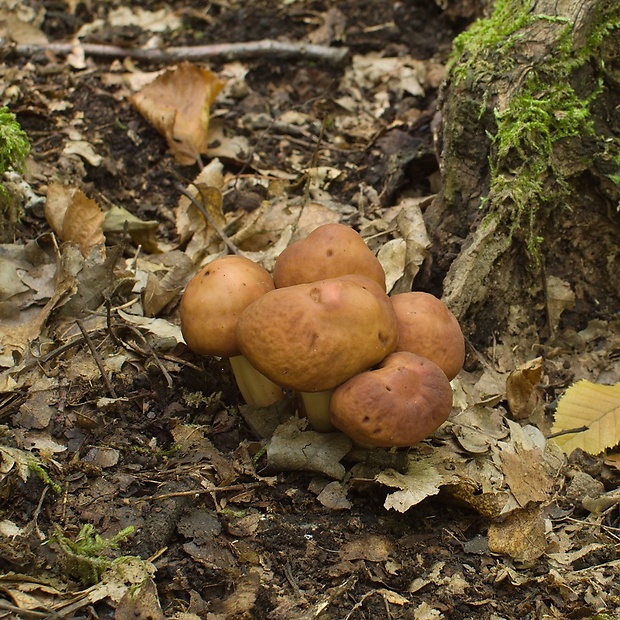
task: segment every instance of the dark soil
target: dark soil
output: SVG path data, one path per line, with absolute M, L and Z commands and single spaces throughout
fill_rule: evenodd
M 317 502 L 317 492 L 327 481 L 306 472 L 269 472 L 260 439 L 239 412 L 242 404 L 226 365 L 177 348 L 165 363 L 172 385 L 134 333 L 118 331 L 120 339 L 137 347 L 129 369 L 113 375 L 113 388 L 125 398 L 107 409 L 97 402 L 110 394 L 101 380 L 80 376 L 75 367 L 92 356 L 84 345 L 41 364 L 42 372 L 66 378 L 51 405 L 54 412 L 47 429 L 51 437 L 69 449 L 53 456 L 51 474 L 61 487 L 58 496 L 34 475 L 1 488 L 1 517 L 31 529 L 24 545 L 0 548 L 0 570 L 37 576 L 52 573 L 64 578 L 56 547 L 40 543 L 57 528 L 73 539 L 83 523 L 90 523 L 106 538 L 131 525 L 137 531 L 119 550 L 153 560 L 158 596 L 166 618 L 185 611 L 203 618 L 316 618 L 505 619 L 582 618 L 597 610 L 595 597 L 575 601 L 561 581 L 551 579 L 545 556 L 523 567 L 471 544 L 486 535 L 490 520 L 442 496 L 430 498 L 403 514 L 384 509 L 385 488 L 361 484 L 350 492 L 351 509 L 331 510 Z M 102 75 L 110 70 L 110 60 L 92 59 L 85 71 L 70 70 L 61 57 L 41 53 L 27 60 L 8 51 L 5 60 L 28 79 L 13 109 L 32 142 L 32 187 L 40 194 L 53 179 L 76 184 L 103 205 L 120 205 L 145 220 L 159 220 L 158 238 L 176 243 L 173 209 L 183 188 L 199 170 L 176 164 L 161 136 L 144 120 L 117 87 L 102 84 Z M 273 39 L 301 40 L 319 25 L 321 16 L 333 3 L 346 16 L 346 28 L 334 46 L 348 46 L 352 55 L 374 51 L 446 62 L 453 37 L 465 28 L 482 10 L 475 2 L 389 1 L 384 0 L 283 2 L 279 0 L 172 2 L 166 4 L 183 17 L 185 27 L 164 43 L 181 45 Z M 403 98 L 385 113 L 385 126 L 414 106 L 421 111 L 416 120 L 385 131 L 374 142 L 349 151 L 319 151 L 323 162 L 348 172 L 329 189 L 347 204 L 363 182 L 374 188 L 388 206 L 402 194 L 428 196 L 438 167 L 431 126 L 438 94 L 435 88 L 420 98 Z M 343 68 L 294 60 L 280 61 L 245 58 L 253 99 L 221 111 L 229 126 L 240 128 L 242 114 L 262 109 L 275 118 L 286 110 L 300 110 L 322 121 L 330 114 Z M 119 3 L 113 1 L 80 3 L 72 16 L 63 2 L 28 2 L 47 11 L 41 27 L 50 40 L 66 40 Z M 15 392 L 0 399 L 0 420 L 7 443 L 28 433 L 19 424 L 29 394 Z M 252 146 L 271 169 L 293 170 L 281 155 L 282 136 L 268 132 L 248 133 Z M 61 157 L 65 136 L 74 127 L 104 155 L 100 166 Z M 90 41 L 135 46 L 145 45 L 149 36 L 138 30 L 107 28 L 90 37 Z M 26 213 L 16 241 L 33 240 L 49 231 L 41 206 Z M 70 617 L 113 618 L 113 604 L 107 598 Z M 118 350 L 104 330 L 92 336 L 102 357 Z M 320 146 L 317 135 L 297 145 L 309 165 Z M 196 444 L 183 443 L 175 433 L 185 424 L 197 428 Z M 425 273 L 425 289 L 441 293 L 441 274 Z M 62 345 L 62 328 L 50 332 L 47 352 Z M 51 115 L 42 97 L 71 103 Z M 103 450 L 114 450 L 119 460 L 109 467 L 99 460 Z M 167 3 L 150 1 L 130 4 L 155 11 Z M 387 164 L 390 153 L 403 157 L 395 173 Z M 244 162 L 226 162 L 231 173 L 243 173 Z M 609 526 L 618 528 L 618 510 L 609 516 Z M 179 323 L 174 303 L 166 316 Z M 130 297 L 120 293 L 112 302 L 118 306 Z M 68 580 L 75 589 L 82 587 L 75 573 Z M 224 62 L 214 61 L 210 66 L 216 73 Z M 135 248 L 128 245 L 124 254 L 134 256 Z M 237 207 L 229 195 L 226 209 Z

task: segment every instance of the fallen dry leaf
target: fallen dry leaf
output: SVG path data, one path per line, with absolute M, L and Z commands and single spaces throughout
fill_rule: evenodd
M 611 467 L 613 467 L 619 470 L 620 470 L 620 453 L 611 453 L 613 454 L 608 454 L 605 459 L 605 464 Z
M 532 561 L 544 554 L 547 543 L 545 533 L 545 519 L 542 509 L 537 506 L 527 509 L 515 511 L 502 520 L 491 523 L 488 534 L 488 543 L 490 552 L 505 554 L 519 561 Z
M 587 428 L 583 431 L 563 434 L 552 439 L 566 454 L 570 454 L 574 449 L 579 448 L 595 456 L 620 443 L 620 383 L 609 385 L 596 384 L 586 380 L 582 380 L 569 387 L 560 401 L 557 408 L 552 433 L 569 430 Z
M 170 149 L 178 163 L 182 165 L 191 165 L 199 161 L 200 155 L 208 151 L 208 138 L 210 107 L 225 84 L 211 71 L 196 66 L 186 61 L 159 76 L 131 98 L 132 102 L 138 110 L 166 139 Z
M 532 414 L 539 404 L 541 400 L 541 392 L 538 386 L 541 380 L 543 365 L 543 359 L 539 357 L 519 367 L 508 376 L 506 382 L 506 396 L 513 419 L 519 420 L 527 418 Z
M 211 238 L 215 231 L 210 228 L 203 215 L 192 201 L 185 195 L 180 195 L 176 212 L 176 228 L 181 244 L 185 243 L 193 237 L 199 235 L 198 244 L 208 247 Z M 211 160 L 200 172 L 186 188 L 186 192 L 197 199 L 199 191 L 198 186 L 205 186 L 215 188 L 222 191 L 223 187 L 223 163 L 217 158 Z M 223 213 L 218 214 L 211 212 L 210 213 L 222 227 L 225 223 L 225 219 Z
M 555 334 L 559 325 L 560 319 L 563 312 L 574 307 L 576 299 L 575 294 L 567 282 L 555 276 L 548 276 L 545 283 L 547 300 L 547 308 L 549 323 L 551 334 Z
M 122 233 L 125 228 L 136 245 L 140 245 L 147 253 L 156 253 L 160 251 L 159 245 L 156 235 L 158 224 L 157 220 L 142 220 L 125 209 L 114 205 L 110 210 L 106 212 L 102 228 L 105 233 Z
M 160 604 L 156 586 L 153 580 L 149 578 L 147 581 L 136 590 L 127 590 L 120 600 L 115 611 L 115 620 L 164 620 L 165 618 Z
M 89 198 L 80 190 L 76 188 L 68 188 L 56 183 L 51 183 L 48 188 L 45 215 L 46 219 L 54 231 L 63 242 L 70 242 L 78 245 L 82 256 L 86 257 L 94 246 L 104 244 L 105 240 L 103 232 L 104 213 L 97 203 Z
M 181 28 L 183 23 L 180 17 L 176 15 L 170 8 L 165 7 L 155 11 L 149 11 L 139 7 L 131 8 L 127 6 L 121 6 L 110 11 L 108 16 L 108 20 L 111 26 L 116 27 L 136 26 L 142 30 L 147 30 L 151 32 L 163 32 L 167 30 L 177 30 Z
M 267 446 L 267 456 L 270 470 L 279 471 L 291 471 L 305 470 L 325 475 L 338 480 L 344 479 L 346 471 L 340 461 L 350 449 L 352 444 L 350 439 L 341 433 L 320 433 L 313 431 L 303 431 L 301 428 L 306 422 L 297 418 L 293 418 L 279 426 Z
M 347 497 L 347 489 L 340 481 L 333 481 L 328 483 L 317 496 L 317 500 L 324 506 L 332 510 L 351 510 L 352 504 Z

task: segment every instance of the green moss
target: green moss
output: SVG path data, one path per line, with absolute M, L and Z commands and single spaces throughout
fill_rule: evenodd
M 0 108 L 0 175 L 12 169 L 21 169 L 26 158 L 30 150 L 30 145 L 27 136 L 17 121 L 15 115 L 10 112 L 6 106 Z
M 60 495 L 62 491 L 60 485 L 52 480 L 48 473 L 41 464 L 37 461 L 33 459 L 28 459 L 28 466 L 29 470 L 36 474 L 41 480 L 45 484 L 51 488 L 56 495 Z
M 602 11 L 585 44 L 577 50 L 573 49 L 573 26 L 563 18 L 532 13 L 531 0 L 498 0 L 491 16 L 475 23 L 470 29 L 455 40 L 450 66 L 451 74 L 456 81 L 467 79 L 473 92 L 482 92 L 483 109 L 479 118 L 488 112 L 487 103 L 495 79 L 513 70 L 512 50 L 523 35 L 523 29 L 539 19 L 556 23 L 559 29 L 555 34 L 557 41 L 554 53 L 538 66 L 526 67 L 519 77 L 522 81 L 512 97 L 493 110 L 494 130 L 488 133 L 491 143 L 489 160 L 490 174 L 489 192 L 481 204 L 490 211 L 488 217 L 502 217 L 506 222 L 511 236 L 518 231 L 525 239 L 531 255 L 536 259 L 542 238 L 537 234 L 537 217 L 541 209 L 569 203 L 571 188 L 566 175 L 556 161 L 555 150 L 560 142 L 578 138 L 586 138 L 595 144 L 593 159 L 603 158 L 612 170 L 607 176 L 615 183 L 620 175 L 620 167 L 613 163 L 620 161 L 620 145 L 617 140 L 599 136 L 595 129 L 591 112 L 593 104 L 604 90 L 604 64 L 600 58 L 600 49 L 608 35 L 620 27 L 620 9 Z M 599 74 L 593 84 L 579 84 L 580 93 L 572 86 L 574 72 L 588 62 Z
M 531 13 L 532 0 L 496 0 L 492 14 L 487 18 L 478 20 L 471 25 L 468 30 L 456 37 L 453 43 L 453 51 L 447 67 L 458 81 L 470 76 L 474 66 L 477 77 L 509 71 L 514 65 L 514 57 L 511 53 L 517 42 L 521 40 L 523 28 L 538 20 L 566 21 L 559 18 L 553 18 L 549 16 Z
M 17 121 L 15 115 L 11 113 L 7 107 L 0 107 L 0 235 L 3 219 L 12 225 L 16 222 L 19 216 L 19 209 L 14 198 L 6 186 L 2 178 L 5 173 L 11 170 L 21 171 L 26 158 L 30 151 L 30 144 L 27 136 Z
M 123 557 L 112 560 L 104 555 L 111 550 L 117 549 L 120 543 L 125 542 L 134 531 L 134 527 L 130 526 L 122 530 L 110 539 L 106 539 L 95 532 L 95 528 L 90 524 L 84 524 L 74 541 L 67 537 L 58 529 L 52 536 L 49 541 L 56 543 L 60 549 L 64 567 L 71 576 L 80 580 L 83 585 L 91 585 L 99 581 L 102 573 L 115 562 L 123 561 Z

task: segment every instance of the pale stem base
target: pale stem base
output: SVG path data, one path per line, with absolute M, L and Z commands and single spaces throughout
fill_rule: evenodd
M 329 390 L 318 392 L 300 392 L 306 415 L 312 427 L 319 432 L 332 432 L 336 430 L 330 421 L 329 412 L 329 404 L 333 390 Z
M 240 355 L 229 358 L 230 363 L 240 391 L 247 404 L 256 407 L 267 407 L 284 398 L 282 389 L 253 367 L 244 356 Z

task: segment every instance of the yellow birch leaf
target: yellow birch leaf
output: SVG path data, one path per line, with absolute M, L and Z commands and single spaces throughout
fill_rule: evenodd
M 586 380 L 581 380 L 568 388 L 558 405 L 552 430 L 552 434 L 567 430 L 585 428 L 587 430 L 561 435 L 552 439 L 566 454 L 570 454 L 574 449 L 579 448 L 590 454 L 596 455 L 620 443 L 620 383 L 609 385 L 596 384 Z

